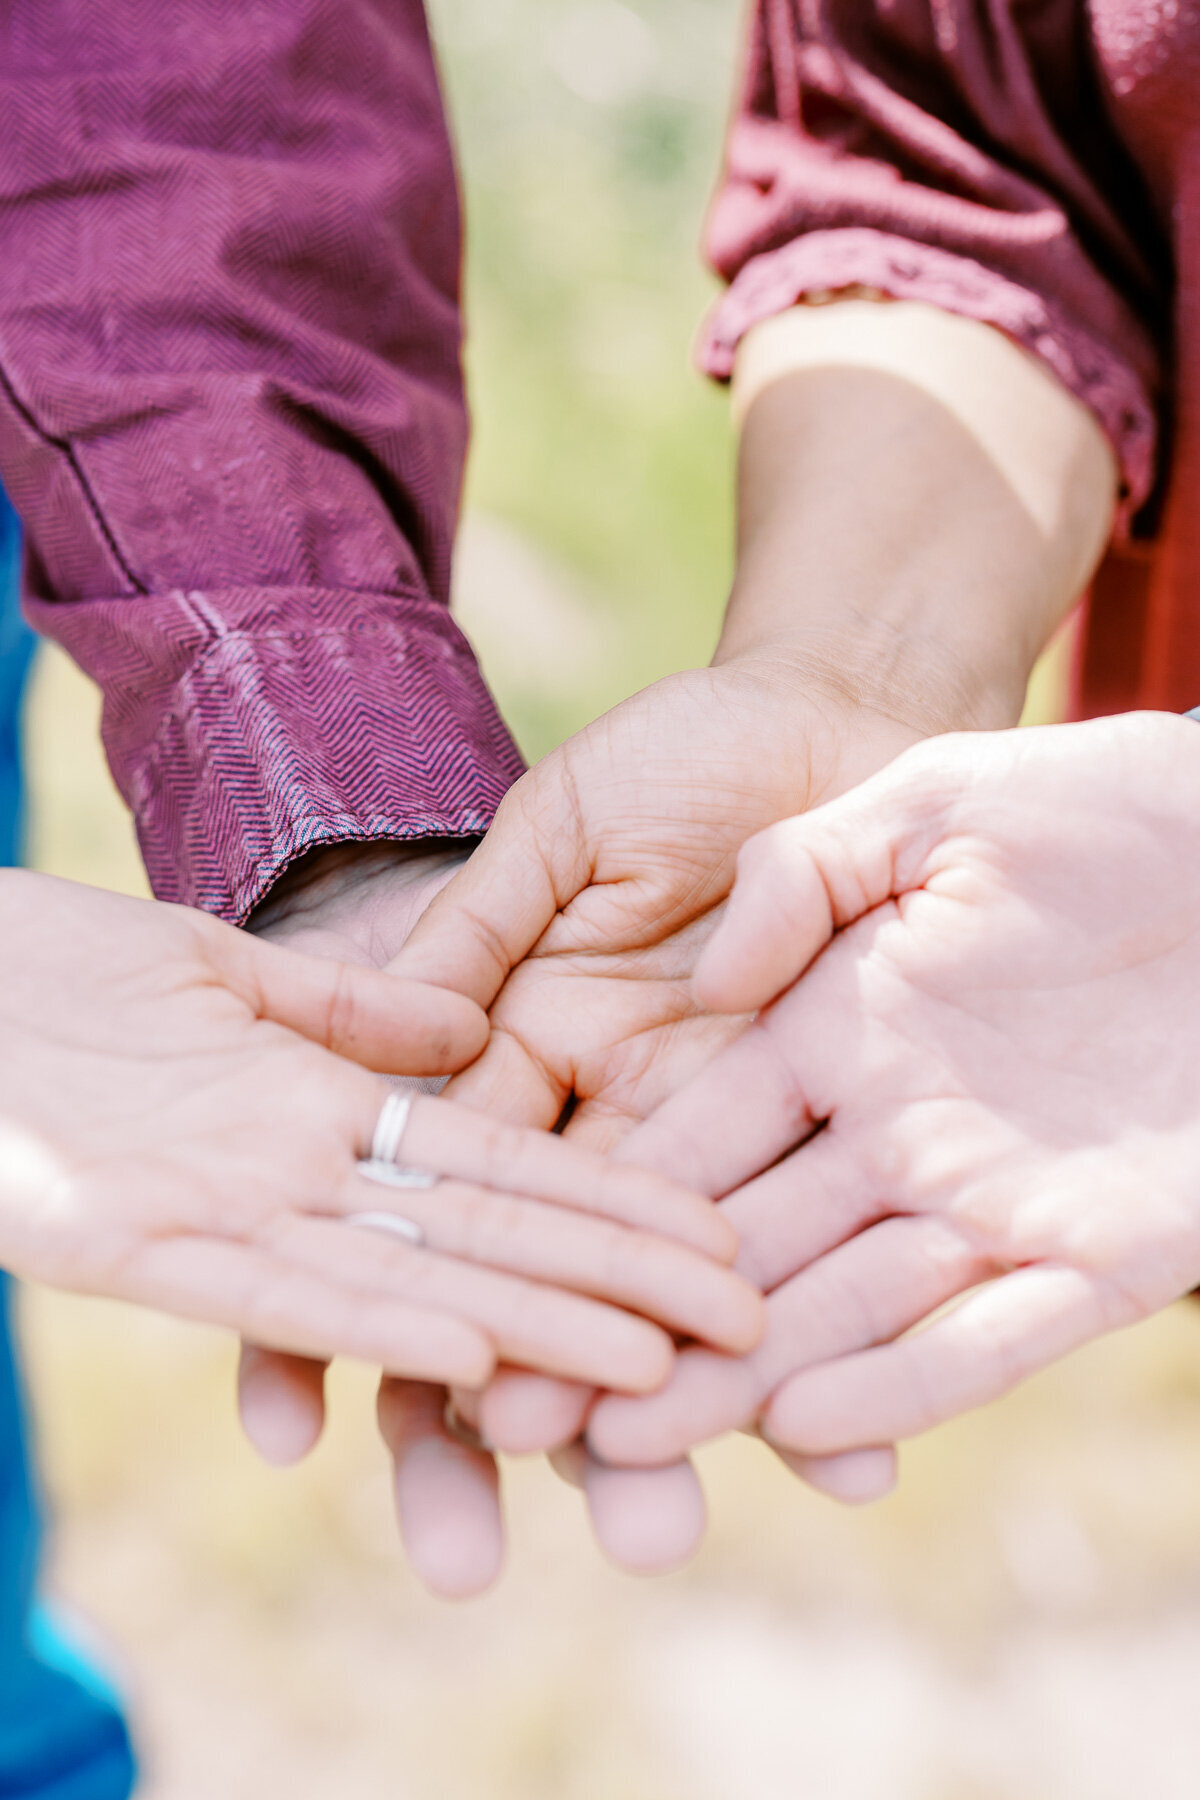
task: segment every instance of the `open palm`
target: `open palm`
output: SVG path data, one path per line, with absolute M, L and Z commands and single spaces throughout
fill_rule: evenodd
M 773 1258 L 744 1264 L 771 1294 L 764 1344 L 742 1361 L 686 1351 L 670 1386 L 643 1409 L 605 1398 L 588 1427 L 602 1455 L 652 1463 L 760 1413 L 774 1438 L 804 1454 L 842 1453 L 909 1435 L 991 1398 L 1085 1339 L 1145 1316 L 1200 1283 L 1200 1091 L 1194 997 L 1200 984 L 1200 734 L 1186 721 L 1149 714 L 1050 731 L 930 743 L 831 808 L 771 831 L 747 849 L 740 886 L 701 973 L 700 989 L 719 1005 L 756 1006 L 794 978 L 837 928 L 844 928 L 809 973 L 647 1126 L 635 1153 L 719 1192 L 744 1182 L 725 1204 L 745 1243 L 771 1242 Z M 957 1307 L 911 1333 L 950 1299 Z
M 793 669 L 749 657 L 724 666 L 672 675 L 614 709 L 550 756 L 510 791 L 484 844 L 425 913 L 393 970 L 453 988 L 490 1008 L 492 1032 L 483 1056 L 452 1083 L 453 1097 L 507 1119 L 551 1128 L 572 1103 L 567 1133 L 607 1149 L 741 1031 L 746 1021 L 715 1016 L 696 1005 L 691 976 L 730 887 L 741 842 L 764 825 L 840 792 L 887 762 L 920 734 L 910 725 L 860 708 Z M 697 1488 L 686 1463 L 657 1473 L 657 1486 L 575 1457 L 567 1464 L 587 1488 L 598 1533 L 612 1554 L 631 1567 L 658 1567 L 689 1554 L 704 1519 Z M 516 1451 L 564 1445 L 578 1434 L 594 1397 L 589 1390 L 511 1371 L 501 1373 L 477 1407 L 464 1395 L 459 1404 L 494 1446 Z M 392 1416 L 440 1429 L 440 1410 L 393 1407 Z M 479 1479 L 493 1479 L 481 1452 L 458 1447 Z
M 831 797 L 880 767 L 920 735 L 914 729 L 822 694 L 796 673 L 746 661 L 673 675 L 632 697 L 560 747 L 510 790 L 485 841 L 421 919 L 392 970 L 454 989 L 491 1008 L 492 1035 L 482 1057 L 454 1081 L 454 1097 L 522 1123 L 552 1127 L 572 1100 L 571 1132 L 611 1144 L 736 1033 L 739 1026 L 699 1008 L 692 992 L 692 972 L 731 885 L 740 844 L 765 825 Z

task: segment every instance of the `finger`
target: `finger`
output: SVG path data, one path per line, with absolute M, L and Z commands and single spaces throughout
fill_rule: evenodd
M 466 1598 L 482 1593 L 497 1580 L 503 1565 L 504 1541 L 497 1468 L 493 1457 L 454 1440 L 444 1425 L 445 1394 L 443 1389 L 409 1382 L 386 1381 L 380 1387 L 376 1408 L 381 1434 L 394 1460 L 394 1495 L 401 1538 L 415 1572 L 425 1585 L 443 1598 Z
M 460 1441 L 466 1433 L 480 1438 L 479 1391 L 457 1387 L 449 1390 L 443 1416 L 446 1427 L 452 1436 L 458 1435 Z M 481 1441 L 480 1447 L 490 1450 L 491 1446 Z
M 802 974 L 832 935 L 888 899 L 921 884 L 929 855 L 945 834 L 948 812 L 969 775 L 969 765 L 946 755 L 944 739 L 938 751 L 920 745 L 847 794 L 803 816 L 776 824 L 745 842 L 739 855 L 737 876 L 727 907 L 697 962 L 694 987 L 702 1004 L 717 1011 L 744 1012 L 767 1004 Z
M 772 1444 L 776 1457 L 794 1474 L 812 1488 L 846 1505 L 866 1505 L 884 1498 L 895 1488 L 898 1473 L 896 1451 L 890 1446 L 881 1446 L 830 1456 L 808 1456 L 790 1452 Z
M 470 1263 L 335 1221 L 294 1218 L 280 1225 L 272 1235 L 272 1247 L 293 1266 L 323 1274 L 360 1292 L 371 1308 L 417 1307 L 483 1332 L 506 1361 L 593 1384 L 603 1381 L 620 1391 L 652 1392 L 667 1379 L 673 1359 L 672 1339 L 656 1325 L 611 1305 L 514 1275 Z M 492 1372 L 489 1367 L 482 1380 L 453 1374 L 447 1379 L 480 1388 Z M 406 1365 L 387 1365 L 395 1372 L 408 1373 Z
M 569 1096 L 566 1085 L 507 1031 L 495 1027 L 481 1056 L 452 1080 L 447 1089 L 447 1099 L 475 1112 L 515 1126 L 531 1127 L 546 1133 L 553 1129 Z
M 769 1293 L 792 1274 L 875 1221 L 886 1210 L 886 1198 L 855 1159 L 837 1118 L 790 1156 L 728 1195 L 719 1210 L 735 1230 L 740 1246 L 737 1267 L 764 1292 Z
M 481 1006 L 489 1008 L 510 972 L 532 948 L 558 912 L 588 879 L 589 870 L 568 793 L 559 791 L 545 774 L 534 770 L 515 786 L 502 803 L 488 834 L 453 880 L 435 897 L 389 970 L 467 995 Z
M 671 1378 L 659 1393 L 646 1398 L 644 1404 L 612 1393 L 601 1395 L 590 1413 L 585 1437 L 590 1451 L 606 1465 L 634 1467 L 662 1467 L 675 1463 L 696 1445 L 751 1421 L 771 1389 L 749 1358 L 727 1357 L 702 1349 L 688 1348 L 678 1353 Z
M 405 1301 L 397 1295 L 333 1276 L 319 1260 L 307 1267 L 292 1254 L 284 1256 L 252 1246 L 193 1237 L 165 1239 L 144 1246 L 126 1262 L 121 1282 L 105 1286 L 105 1293 L 182 1317 L 232 1329 L 252 1342 L 299 1357 L 327 1362 L 340 1353 L 381 1367 L 391 1373 L 482 1387 L 490 1377 L 496 1360 L 492 1343 L 480 1326 L 448 1310 Z
M 626 1572 L 644 1575 L 665 1573 L 683 1565 L 696 1553 L 703 1538 L 707 1521 L 703 1492 L 692 1465 L 685 1460 L 668 1467 L 638 1470 L 606 1467 L 587 1456 L 581 1473 L 595 1536 L 607 1557 Z
M 832 937 L 836 929 L 831 900 L 821 868 L 807 838 L 804 818 L 783 821 L 747 840 L 738 854 L 736 881 L 715 932 L 698 957 L 693 986 L 700 1003 L 714 1011 L 733 1012 L 753 1010 L 763 1006 L 794 981 Z
M 473 1002 L 443 988 L 390 976 L 373 969 L 302 954 L 206 919 L 204 926 L 214 960 L 224 979 L 261 1017 L 299 1033 L 339 1055 L 379 1072 L 421 1076 L 449 1073 L 466 1065 L 482 1051 L 488 1036 L 487 1018 Z
M 582 1492 L 585 1490 L 587 1471 L 590 1459 L 583 1443 L 578 1439 L 548 1452 L 548 1462 L 562 1481 Z
M 762 1429 L 772 1442 L 806 1454 L 836 1453 L 907 1438 L 1001 1395 L 1040 1368 L 1104 1330 L 1130 1319 L 1110 1315 L 1095 1280 L 1075 1270 L 1043 1266 L 1018 1270 L 967 1296 L 954 1310 L 901 1341 L 804 1370 L 781 1385 L 762 1414 Z
M 589 1418 L 587 1440 L 594 1453 L 610 1463 L 637 1465 L 669 1462 L 701 1442 L 753 1419 L 770 1393 L 797 1371 L 892 1339 L 993 1270 L 958 1232 L 939 1219 L 890 1219 L 842 1245 L 777 1289 L 768 1302 L 768 1327 L 761 1346 L 747 1358 L 731 1358 L 694 1348 L 678 1355 L 672 1377 L 662 1391 L 639 1402 L 608 1394 L 597 1403 Z M 891 1433 L 869 1439 L 870 1444 L 889 1441 Z
M 673 1238 L 723 1262 L 731 1262 L 737 1253 L 736 1233 L 704 1196 L 661 1174 L 619 1163 L 545 1131 L 513 1126 L 446 1099 L 414 1096 L 402 1141 L 402 1161 L 448 1176 L 652 1230 L 662 1237 Z
M 260 1456 L 274 1466 L 287 1466 L 302 1460 L 318 1443 L 325 1420 L 324 1387 L 325 1363 L 285 1354 L 243 1341 L 240 1352 L 237 1382 L 238 1408 L 243 1431 Z
M 748 1350 L 762 1338 L 766 1311 L 760 1291 L 741 1275 L 677 1242 L 562 1208 L 444 1180 L 431 1189 L 384 1190 L 393 1211 L 421 1229 L 425 1251 L 619 1305 L 669 1327 L 674 1332 L 736 1352 Z M 344 1279 L 368 1285 L 376 1262 L 375 1244 L 351 1225 L 349 1236 L 343 1226 L 331 1247 L 338 1259 L 331 1265 Z M 275 1248 L 286 1249 L 299 1222 L 277 1226 L 271 1240 Z M 362 1196 L 364 1185 L 360 1177 L 353 1185 Z
M 478 1399 L 478 1426 L 484 1439 L 496 1450 L 516 1455 L 552 1450 L 568 1445 L 580 1436 L 596 1389 L 579 1384 L 553 1380 L 524 1370 L 501 1367 Z
M 757 1020 L 695 1078 L 668 1099 L 618 1147 L 614 1158 L 666 1174 L 701 1193 L 716 1197 L 749 1179 L 807 1138 L 821 1122 L 775 1035 Z

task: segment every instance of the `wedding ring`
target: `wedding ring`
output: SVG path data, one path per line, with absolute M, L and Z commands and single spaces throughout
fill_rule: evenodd
M 424 1189 L 434 1186 L 440 1178 L 433 1172 L 398 1164 L 397 1157 L 409 1118 L 413 1097 L 411 1093 L 392 1091 L 386 1095 L 375 1129 L 369 1157 L 358 1162 L 358 1172 L 365 1178 L 378 1184 L 395 1188 Z

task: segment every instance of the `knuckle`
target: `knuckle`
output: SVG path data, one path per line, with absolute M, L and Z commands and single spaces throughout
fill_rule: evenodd
M 637 1231 L 624 1229 L 616 1224 L 603 1224 L 596 1227 L 600 1235 L 596 1265 L 601 1273 L 603 1291 L 632 1298 L 646 1299 L 655 1287 L 655 1272 L 652 1252 L 658 1247 L 648 1237 Z
M 524 1148 L 524 1135 L 519 1129 L 504 1122 L 481 1116 L 482 1121 L 478 1143 L 479 1163 L 482 1181 L 489 1187 L 503 1187 L 512 1183 L 514 1171 Z
M 494 1260 L 500 1245 L 509 1256 L 518 1252 L 523 1219 L 523 1209 L 518 1201 L 506 1195 L 498 1195 L 481 1186 L 464 1184 L 454 1190 L 452 1203 L 456 1226 L 456 1253 L 472 1261 L 483 1262 Z
M 324 1023 L 325 1041 L 334 1049 L 352 1044 L 357 1034 L 357 1011 L 352 970 L 344 963 L 338 962 L 333 965 L 331 983 L 326 1001 Z
M 295 1323 L 299 1285 L 291 1275 L 280 1272 L 265 1277 L 255 1290 L 251 1302 L 252 1324 L 255 1337 L 268 1345 L 276 1338 L 287 1333 Z

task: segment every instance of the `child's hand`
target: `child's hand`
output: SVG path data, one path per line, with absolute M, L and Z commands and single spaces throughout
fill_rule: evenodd
M 593 1447 L 610 1460 L 653 1463 L 759 1412 L 770 1439 L 806 1456 L 889 1444 L 993 1397 L 1087 1338 L 1145 1316 L 1200 1283 L 1200 730 L 1163 714 L 1051 730 L 932 741 L 831 806 L 767 831 L 744 849 L 736 893 L 697 973 L 701 997 L 722 1009 L 760 1005 L 820 959 L 747 1033 L 631 1138 L 625 1151 L 718 1193 L 744 1184 L 723 1205 L 743 1240 L 742 1266 L 771 1291 L 767 1338 L 745 1362 L 687 1351 L 668 1390 L 643 1405 L 606 1398 L 589 1423 Z M 942 1304 L 965 1295 L 950 1313 L 906 1336 Z

